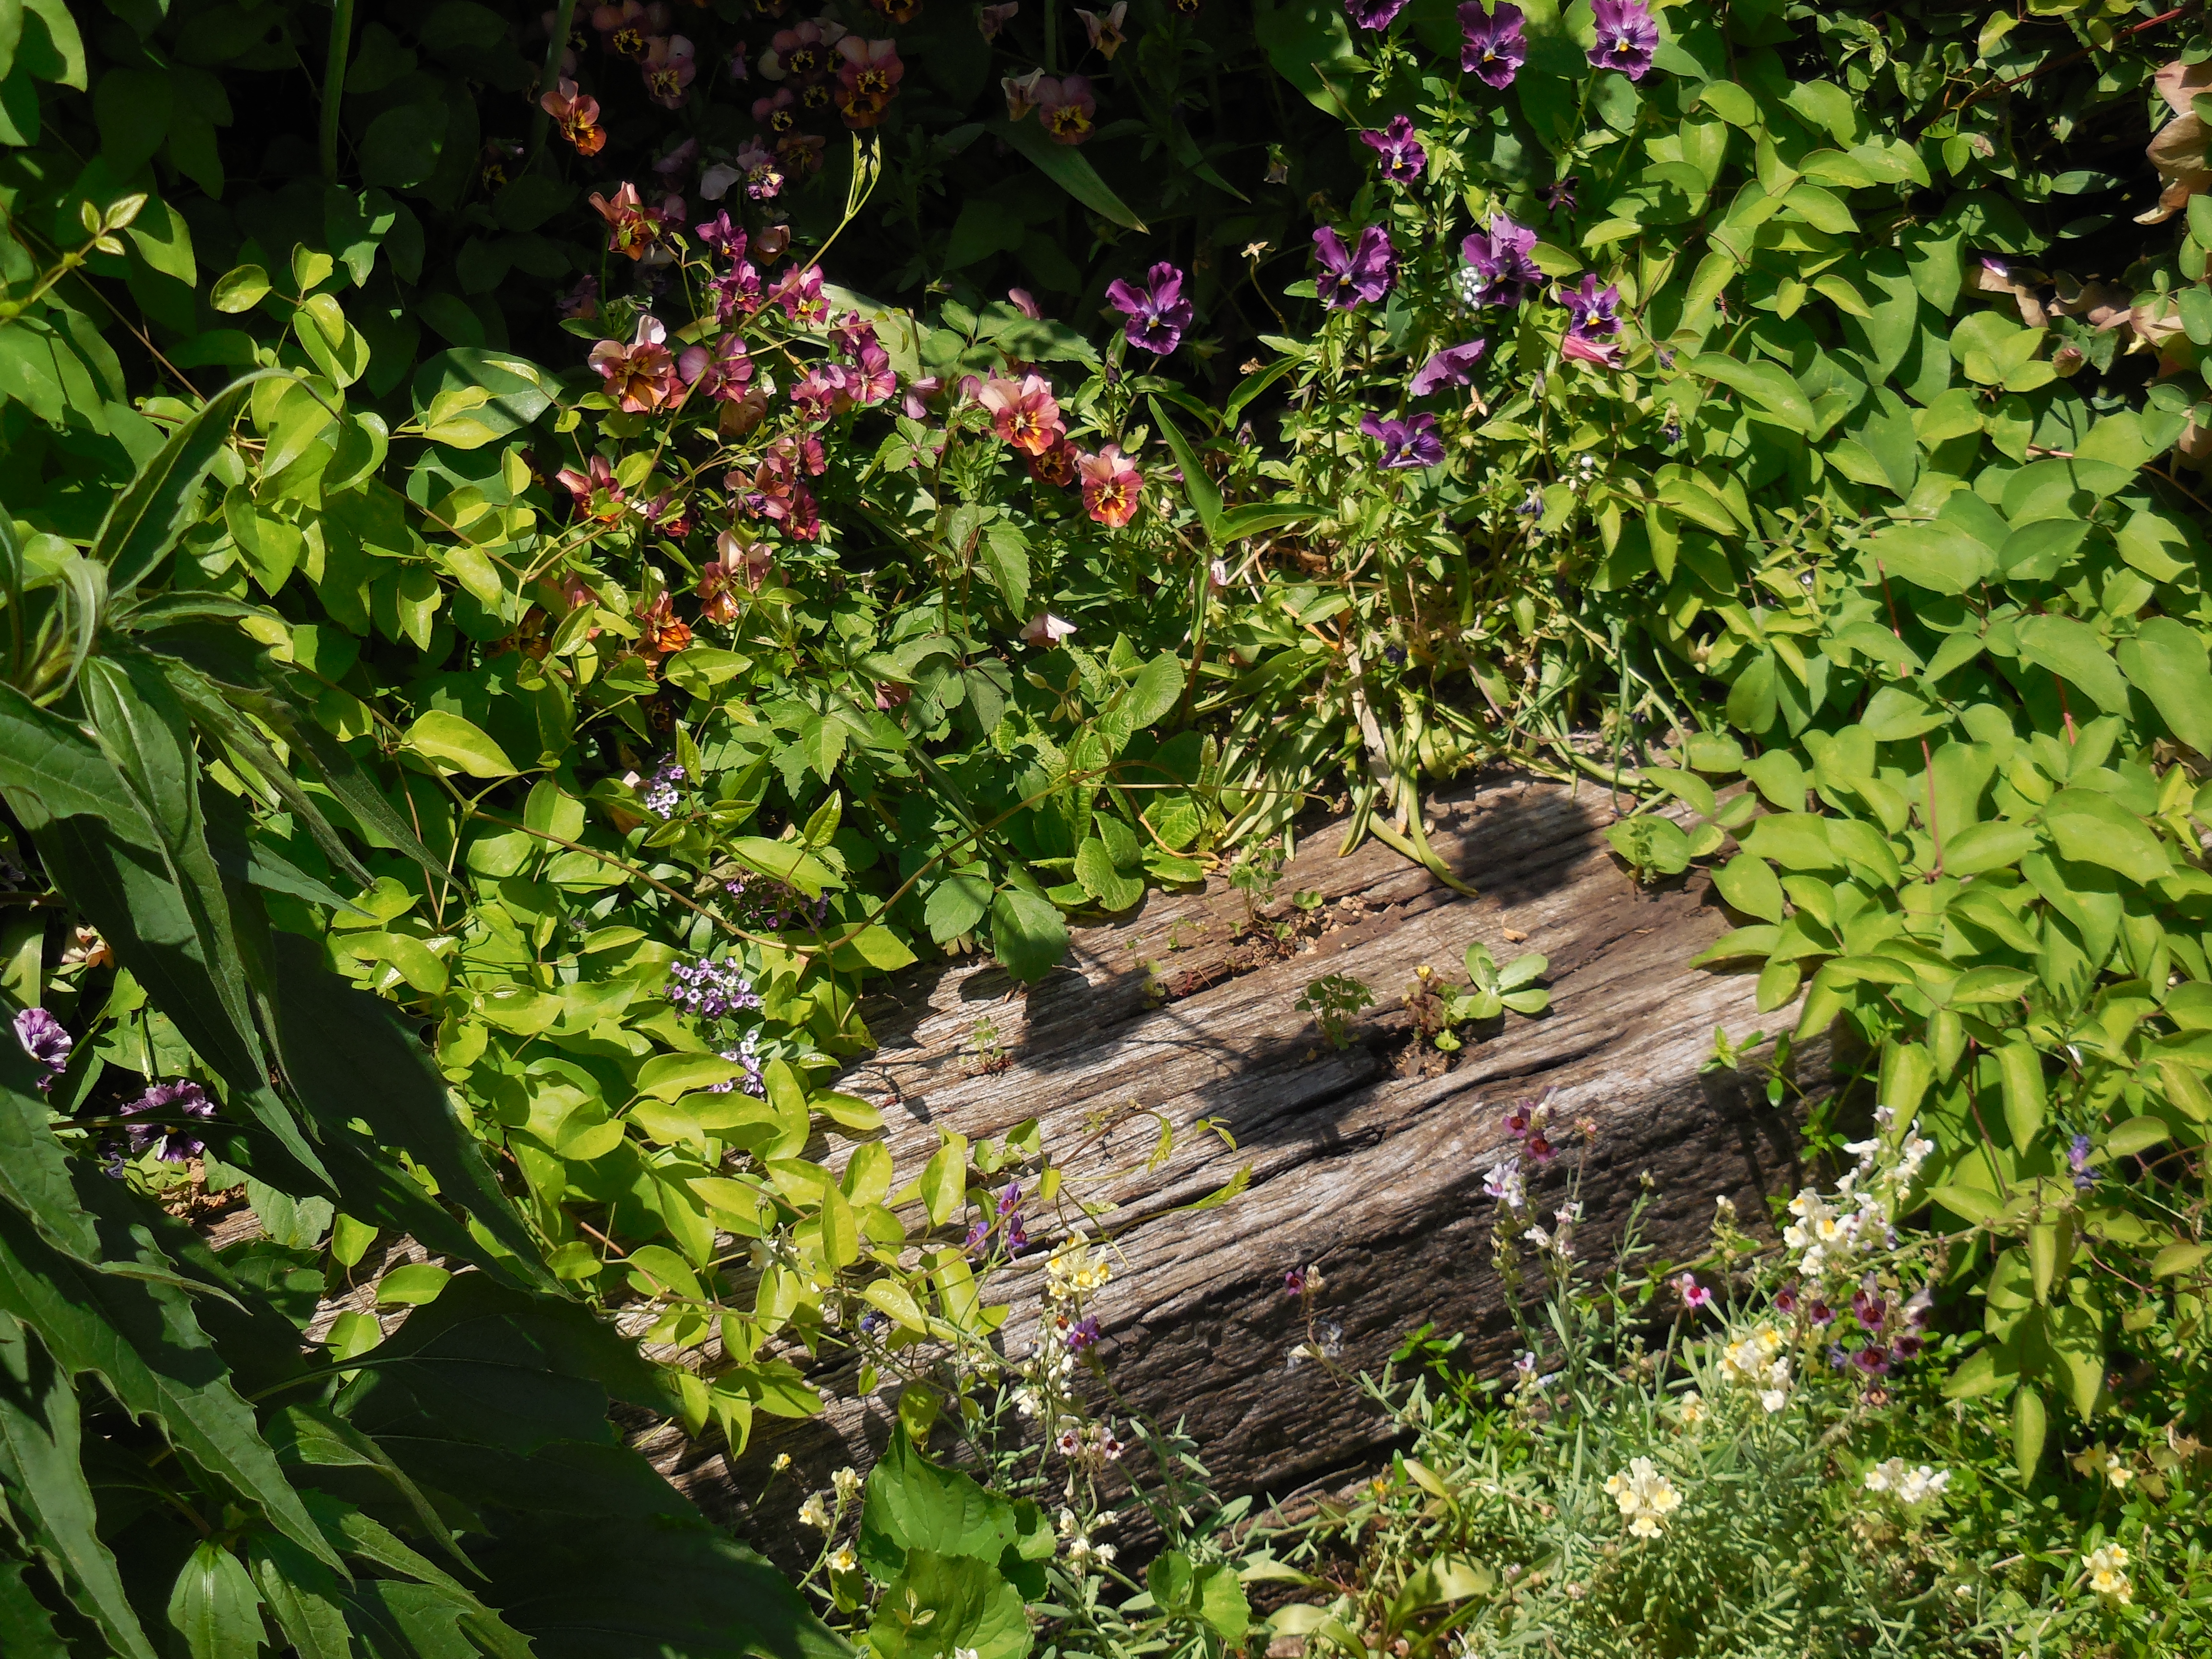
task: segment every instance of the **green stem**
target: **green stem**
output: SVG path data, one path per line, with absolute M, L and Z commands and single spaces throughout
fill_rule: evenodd
M 321 97 L 319 131 L 319 152 L 322 173 L 326 180 L 335 180 L 337 176 L 339 118 L 354 18 L 354 0 L 336 0 Z

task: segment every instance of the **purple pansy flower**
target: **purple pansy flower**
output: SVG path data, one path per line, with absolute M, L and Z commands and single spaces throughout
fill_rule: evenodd
M 53 1078 L 66 1069 L 74 1040 L 52 1013 L 40 1006 L 25 1008 L 14 1018 L 13 1025 L 17 1040 L 27 1054 L 46 1069 L 49 1075 L 39 1080 L 40 1090 L 50 1089 Z
M 1418 179 L 1425 167 L 1425 150 L 1418 139 L 1409 118 L 1402 114 L 1394 116 L 1382 130 L 1361 132 L 1361 141 L 1377 153 L 1383 177 L 1395 182 L 1407 183 Z
M 1372 225 L 1360 230 L 1354 247 L 1348 252 L 1336 231 L 1325 226 L 1316 230 L 1313 238 L 1322 273 L 1316 280 L 1321 299 L 1332 308 L 1346 309 L 1362 301 L 1378 301 L 1395 286 L 1396 258 L 1386 231 Z
M 1408 385 L 1409 394 L 1416 398 L 1425 397 L 1443 386 L 1465 386 L 1470 381 L 1473 365 L 1486 349 L 1486 341 L 1478 338 L 1443 349 L 1433 354 L 1413 375 Z
M 1620 328 L 1617 285 L 1608 285 L 1601 291 L 1597 289 L 1595 274 L 1585 273 L 1577 288 L 1559 289 L 1559 300 L 1572 313 L 1569 331 L 1587 338 L 1610 338 Z
M 1554 214 L 1564 211 L 1571 217 L 1577 208 L 1578 175 L 1568 174 L 1557 179 L 1546 191 L 1547 210 Z
M 1087 1316 L 1071 1326 L 1066 1334 L 1066 1346 L 1072 1353 L 1082 1353 L 1097 1342 L 1100 1334 L 1097 1317 Z
M 216 1109 L 198 1083 L 187 1079 L 155 1085 L 137 1101 L 122 1108 L 125 1115 L 159 1113 L 165 1116 L 203 1120 L 212 1119 Z M 152 1148 L 160 1162 L 183 1164 L 204 1151 L 204 1141 L 181 1128 L 149 1126 L 131 1127 L 129 1133 L 133 1156 Z
M 1529 254 L 1536 241 L 1534 230 L 1519 225 L 1501 215 L 1493 217 L 1485 229 L 1469 234 L 1462 242 L 1462 255 L 1469 269 L 1462 277 L 1462 292 L 1469 303 L 1480 306 L 1519 304 L 1543 279 Z
M 1577 289 L 1559 290 L 1559 298 L 1571 312 L 1571 321 L 1562 344 L 1563 356 L 1608 368 L 1619 367 L 1622 357 L 1621 347 L 1608 343 L 1620 330 L 1620 320 L 1617 311 L 1618 289 L 1612 284 L 1599 291 L 1595 275 L 1586 273 Z
M 1419 413 L 1407 420 L 1381 419 L 1370 412 L 1362 417 L 1359 429 L 1364 435 L 1375 439 L 1382 447 L 1381 466 L 1385 469 L 1407 469 L 1438 465 L 1445 458 L 1443 442 L 1437 432 L 1435 416 Z M 1533 1155 L 1537 1150 L 1534 1139 L 1528 1145 Z
M 1589 61 L 1597 68 L 1615 70 L 1638 82 L 1651 66 L 1659 37 L 1656 23 L 1642 0 L 1595 0 L 1596 40 L 1588 54 Z
M 1185 275 L 1172 264 L 1163 262 L 1152 265 L 1142 287 L 1117 278 L 1105 292 L 1108 301 L 1128 319 L 1125 332 L 1129 343 L 1161 357 L 1174 352 L 1194 317 L 1193 302 L 1182 293 Z
M 1517 6 L 1502 0 L 1494 11 L 1486 11 L 1478 0 L 1469 0 L 1457 7 L 1463 33 L 1462 67 L 1496 90 L 1510 87 L 1528 53 L 1522 30 L 1523 14 Z
M 1346 0 L 1346 15 L 1353 23 L 1363 28 L 1378 30 L 1387 27 L 1403 8 L 1407 0 Z

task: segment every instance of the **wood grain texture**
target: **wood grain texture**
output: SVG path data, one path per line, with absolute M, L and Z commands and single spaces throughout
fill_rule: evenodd
M 1370 1462 L 1384 1443 L 1377 1419 L 1353 1394 L 1285 1359 L 1304 1331 L 1282 1275 L 1307 1262 L 1325 1271 L 1320 1316 L 1342 1327 L 1342 1364 L 1373 1370 L 1416 1325 L 1468 1332 L 1468 1360 L 1490 1372 L 1510 1359 L 1512 1331 L 1492 1267 L 1482 1174 L 1508 1139 L 1499 1121 L 1511 1101 L 1550 1093 L 1557 1119 L 1598 1126 L 1585 1183 L 1585 1254 L 1604 1251 L 1644 1172 L 1658 1183 L 1650 1236 L 1679 1255 L 1698 1251 L 1720 1195 L 1758 1218 L 1760 1195 L 1797 1179 L 1790 1127 L 1747 1078 L 1700 1073 L 1717 1024 L 1740 1038 L 1759 1024 L 1749 981 L 1689 970 L 1687 959 L 1728 925 L 1701 877 L 1654 894 L 1638 890 L 1599 834 L 1612 816 L 1605 790 L 1510 778 L 1477 782 L 1431 805 L 1436 850 L 1480 896 L 1466 898 L 1376 843 L 1340 859 L 1335 826 L 1304 842 L 1277 887 L 1279 914 L 1299 890 L 1323 895 L 1326 932 L 1288 958 L 1236 941 L 1246 898 L 1218 880 L 1200 894 L 1152 894 L 1131 920 L 1077 933 L 1067 966 L 1025 993 L 994 966 L 933 963 L 907 971 L 863 1009 L 881 1048 L 839 1085 L 883 1101 L 898 1170 L 916 1170 L 945 1127 L 979 1139 L 1037 1116 L 1050 1149 L 1091 1144 L 1070 1170 L 1071 1186 L 1116 1203 L 1117 1275 L 1097 1304 L 1113 1383 L 1133 1407 L 1187 1425 L 1225 1492 L 1278 1492 Z M 817 1376 L 834 1402 L 823 1419 L 763 1422 L 739 1468 L 669 1427 L 641 1434 L 641 1444 L 711 1516 L 743 1524 L 772 1456 L 787 1451 L 814 1485 L 841 1463 L 865 1467 L 890 1430 L 891 1394 L 854 1401 L 854 1376 L 830 1367 Z M 1534 1020 L 1510 1015 L 1439 1074 L 1424 1075 L 1401 997 L 1422 963 L 1457 978 L 1465 946 L 1480 937 L 1503 961 L 1525 950 L 1549 957 L 1552 1012 Z M 1356 975 L 1376 999 L 1347 1051 L 1330 1051 L 1293 1005 L 1308 981 L 1328 972 Z M 1042 1253 L 992 1282 L 992 1299 L 1014 1303 L 1006 1346 L 1018 1357 L 1033 1330 Z M 1097 1122 L 1130 1103 L 1165 1115 L 1178 1128 L 1173 1158 L 1145 1173 L 1156 1123 L 1132 1115 L 1101 1135 Z M 1225 1208 L 1175 1214 L 1249 1163 L 1249 1190 Z M 780 1482 L 757 1536 L 787 1534 L 791 1486 Z M 1825 1087 L 1825 1049 L 1800 1056 L 1800 1083 Z M 1010 1063 L 994 1071 L 977 1040 L 985 1019 Z M 1565 1179 L 1558 1168 L 1530 1187 L 1547 1212 Z M 1227 1127 L 1237 1150 L 1190 1127 L 1203 1117 Z

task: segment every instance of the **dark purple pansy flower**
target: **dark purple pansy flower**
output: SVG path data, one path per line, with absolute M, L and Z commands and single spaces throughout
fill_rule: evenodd
M 1463 33 L 1462 70 L 1474 75 L 1494 89 L 1504 89 L 1511 84 L 1528 53 L 1522 30 L 1523 15 L 1519 7 L 1502 0 L 1494 11 L 1486 10 L 1478 0 L 1468 0 L 1457 8 Z
M 1835 1316 L 1832 1310 L 1824 1301 L 1816 1299 L 1808 1308 L 1808 1316 L 1812 1324 L 1823 1328 L 1832 1322 Z
M 1774 1296 L 1773 1302 L 1777 1310 L 1785 1315 L 1794 1314 L 1797 1306 L 1796 1287 L 1793 1283 L 1783 1286 Z
M 1030 1246 L 1023 1216 L 1018 1212 L 1008 1218 L 1006 1225 L 1005 1240 L 1009 1255 L 1018 1255 L 1024 1252 Z
M 1659 37 L 1656 23 L 1642 0 L 1595 0 L 1595 40 L 1588 54 L 1589 61 L 1597 68 L 1615 70 L 1638 82 L 1651 66 Z
M 1595 275 L 1586 273 L 1577 289 L 1559 290 L 1559 298 L 1571 313 L 1571 322 L 1562 343 L 1562 355 L 1570 359 L 1591 362 L 1607 368 L 1619 367 L 1623 355 L 1620 346 L 1609 343 L 1620 328 L 1617 286 L 1610 285 L 1599 291 Z
M 66 1069 L 74 1041 L 55 1017 L 43 1007 L 34 1006 L 25 1009 L 15 1016 L 12 1024 L 17 1040 L 27 1054 L 46 1069 L 49 1075 L 40 1079 L 38 1086 L 43 1091 L 50 1087 L 54 1076 Z
M 1863 1374 L 1869 1376 L 1886 1375 L 1890 1368 L 1890 1356 L 1888 1349 L 1881 1344 L 1869 1343 L 1850 1355 L 1851 1364 Z
M 1303 1295 L 1306 1288 L 1307 1278 L 1305 1272 L 1301 1268 L 1292 1268 L 1284 1275 L 1284 1291 L 1286 1296 L 1298 1297 Z
M 1426 152 L 1416 137 L 1410 118 L 1402 114 L 1394 116 L 1382 130 L 1361 132 L 1361 141 L 1377 153 L 1382 176 L 1395 182 L 1407 183 L 1418 178 L 1425 167 Z
M 726 210 L 720 211 L 713 222 L 695 226 L 695 232 L 705 248 L 733 260 L 741 259 L 746 252 L 747 236 L 743 228 L 734 223 Z
M 1554 215 L 1562 211 L 1571 216 L 1577 210 L 1578 178 L 1572 173 L 1559 178 L 1546 191 L 1547 210 Z
M 1419 413 L 1406 420 L 1383 420 L 1370 413 L 1363 416 L 1359 429 L 1364 434 L 1377 441 L 1382 447 L 1381 467 L 1387 469 L 1407 469 L 1438 465 L 1444 458 L 1443 444 L 1436 431 L 1435 416 Z M 1528 1144 L 1530 1153 L 1535 1154 L 1536 1143 L 1533 1139 Z
M 1415 398 L 1425 397 L 1442 386 L 1464 386 L 1470 381 L 1472 367 L 1486 349 L 1486 341 L 1478 338 L 1443 349 L 1432 355 L 1413 376 L 1407 390 Z
M 1097 1318 L 1088 1316 L 1073 1325 L 1066 1334 L 1066 1345 L 1072 1352 L 1081 1353 L 1096 1344 L 1100 1335 Z
M 1869 1330 L 1878 1330 L 1887 1316 L 1887 1305 L 1885 1298 L 1863 1288 L 1854 1292 L 1852 1302 L 1853 1315 Z
M 1013 1214 L 1018 1208 L 1022 1194 L 1022 1187 L 1018 1181 L 1011 1181 L 1000 1193 L 997 1201 L 997 1214 L 1002 1218 Z
M 1185 275 L 1171 264 L 1164 262 L 1152 265 L 1142 287 L 1117 278 L 1105 292 L 1109 303 L 1127 317 L 1126 337 L 1131 344 L 1162 357 L 1175 351 L 1194 315 L 1192 301 L 1182 293 Z
M 1896 1335 L 1891 1345 L 1893 1355 L 1899 1360 L 1910 1360 L 1918 1357 L 1924 1346 L 1924 1339 L 1916 1332 L 1907 1331 Z
M 1389 27 L 1405 5 L 1407 0 L 1346 0 L 1346 14 L 1355 25 L 1366 29 L 1379 30 Z
M 1542 283 L 1542 275 L 1529 255 L 1536 241 L 1535 232 L 1498 215 L 1484 228 L 1462 239 L 1462 255 L 1469 269 L 1462 276 L 1462 292 L 1469 303 L 1479 306 L 1517 304 Z
M 1388 234 L 1381 227 L 1370 226 L 1361 229 L 1354 246 L 1349 252 L 1334 229 L 1325 226 L 1316 230 L 1313 238 L 1322 273 L 1316 279 L 1319 295 L 1331 308 L 1347 309 L 1361 301 L 1379 301 L 1395 284 L 1395 258 Z
M 215 1115 L 215 1106 L 197 1082 L 186 1079 L 154 1085 L 137 1101 L 122 1108 L 125 1115 L 158 1115 L 165 1118 L 210 1119 Z M 129 1132 L 133 1155 L 152 1148 L 161 1163 L 182 1164 L 204 1152 L 204 1142 L 179 1127 L 161 1127 L 151 1125 L 131 1127 Z
M 1588 338 L 1610 338 L 1620 328 L 1617 285 L 1609 285 L 1600 291 L 1595 274 L 1586 273 L 1575 289 L 1560 289 L 1559 298 L 1571 313 L 1570 331 Z

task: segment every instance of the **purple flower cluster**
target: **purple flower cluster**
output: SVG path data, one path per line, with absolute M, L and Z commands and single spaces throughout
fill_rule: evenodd
M 1535 232 L 1502 216 L 1494 216 L 1486 227 L 1463 238 L 1461 252 L 1468 270 L 1461 274 L 1462 295 L 1468 303 L 1480 307 L 1518 305 L 1542 283 L 1542 275 L 1530 255 L 1536 240 Z
M 1099 1328 L 1096 1316 L 1087 1316 L 1069 1326 L 1065 1334 L 1066 1345 L 1072 1353 L 1080 1354 L 1094 1346 L 1099 1339 Z
M 741 1066 L 745 1074 L 742 1081 L 743 1091 L 757 1098 L 765 1098 L 764 1066 L 757 1048 L 758 1035 L 757 1031 L 747 1031 L 738 1047 L 720 1051 L 720 1057 Z M 737 1079 L 708 1085 L 708 1092 L 720 1093 L 729 1092 L 740 1086 Z M 759 1000 L 756 996 L 753 1006 L 757 1006 Z
M 1494 12 L 1487 10 L 1476 0 L 1468 0 L 1456 9 L 1464 34 L 1461 68 L 1498 91 L 1510 87 L 1528 55 L 1528 46 L 1522 32 L 1523 15 L 1519 7 L 1502 0 Z
M 963 1242 L 963 1250 L 971 1258 L 978 1258 L 993 1233 L 1002 1230 L 1004 1244 L 1009 1255 L 1019 1255 L 1030 1247 L 1024 1218 L 1018 1207 L 1024 1191 L 1018 1181 L 1010 1181 L 997 1196 L 995 1216 L 981 1218 L 971 1225 Z
M 710 960 L 702 957 L 673 965 L 664 995 L 669 1004 L 700 1018 L 718 1018 L 734 1012 L 761 1008 L 763 1000 L 735 959 Z
M 1932 1294 L 1923 1288 L 1897 1305 L 1881 1293 L 1878 1281 L 1869 1273 L 1853 1293 L 1849 1316 L 1863 1336 L 1848 1347 L 1844 1340 L 1832 1340 L 1826 1355 L 1832 1369 L 1853 1370 L 1866 1380 L 1887 1375 L 1893 1363 L 1916 1358 L 1925 1348 L 1925 1328 L 1933 1311 Z M 1806 1316 L 1814 1327 L 1826 1328 L 1842 1316 L 1817 1299 L 1806 1306 Z M 1778 1294 L 1776 1306 L 1789 1313 L 1797 1306 L 1794 1291 L 1786 1289 L 1788 1305 Z
M 1370 412 L 1363 416 L 1359 429 L 1364 434 L 1376 440 L 1382 447 L 1381 467 L 1387 470 L 1404 470 L 1439 465 L 1444 458 L 1444 450 L 1434 416 L 1420 412 L 1406 420 L 1381 419 Z
M 817 931 L 826 920 L 830 902 L 826 895 L 811 899 L 787 883 L 758 876 L 730 878 L 723 883 L 725 895 L 737 902 L 732 908 L 733 922 L 741 927 L 773 932 L 781 931 L 796 920 Z
M 1595 40 L 1588 53 L 1589 61 L 1597 68 L 1618 70 L 1637 82 L 1650 69 L 1659 39 L 1656 24 L 1642 0 L 1595 0 Z
M 2077 1190 L 2087 1191 L 2095 1187 L 2097 1177 L 2089 1169 L 2092 1143 L 2090 1135 L 2084 1133 L 2074 1136 L 2068 1153 L 2073 1183 Z
M 1547 1165 L 1557 1157 L 1557 1149 L 1544 1134 L 1551 1109 L 1544 1102 L 1517 1101 L 1504 1120 L 1506 1131 L 1522 1142 L 1523 1149 L 1531 1162 L 1539 1166 Z
M 38 1082 L 41 1091 L 50 1088 L 54 1079 L 66 1069 L 74 1040 L 51 1012 L 35 1006 L 19 1012 L 12 1021 L 16 1038 L 26 1054 L 49 1073 Z
M 1400 114 L 1393 117 L 1382 130 L 1362 131 L 1361 141 L 1377 154 L 1382 177 L 1394 182 L 1410 183 L 1419 178 L 1426 166 L 1426 152 L 1416 136 L 1409 118 Z
M 215 1117 L 216 1107 L 198 1084 L 187 1079 L 155 1085 L 137 1100 L 122 1108 L 124 1115 L 150 1115 L 172 1121 L 167 1127 L 149 1124 L 131 1126 L 128 1131 L 131 1154 L 136 1156 L 151 1149 L 164 1164 L 184 1164 L 204 1151 L 204 1141 L 189 1133 L 174 1120 L 208 1120 Z
M 641 803 L 648 811 L 663 818 L 672 817 L 679 804 L 681 787 L 689 781 L 687 769 L 672 757 L 663 759 L 641 792 Z
M 1396 257 L 1386 231 L 1376 225 L 1361 229 L 1353 247 L 1348 250 L 1335 229 L 1326 226 L 1316 229 L 1313 237 L 1321 272 L 1316 282 L 1319 296 L 1330 308 L 1348 309 L 1363 301 L 1377 302 L 1395 286 Z
M 1186 275 L 1170 263 L 1162 262 L 1152 265 L 1142 287 L 1118 278 L 1105 291 L 1109 302 L 1128 319 L 1124 332 L 1129 343 L 1160 357 L 1174 352 L 1194 319 L 1194 304 L 1182 292 Z

